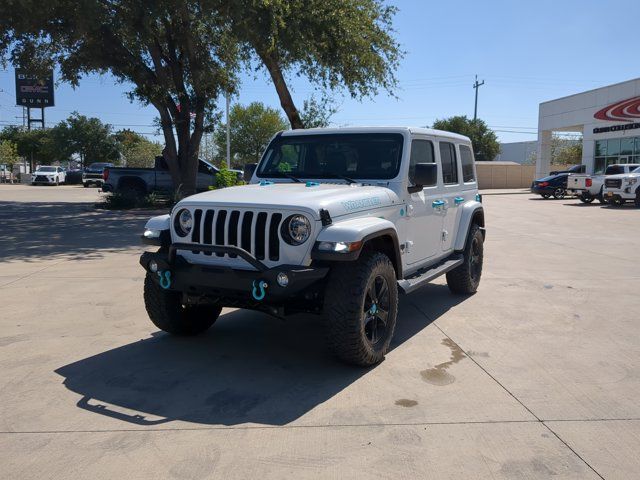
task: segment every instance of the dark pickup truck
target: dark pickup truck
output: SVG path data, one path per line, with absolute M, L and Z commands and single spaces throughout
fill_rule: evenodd
M 142 196 L 155 191 L 169 191 L 174 187 L 166 162 L 161 155 L 155 158 L 155 166 L 151 168 L 124 168 L 118 167 L 105 169 L 102 190 L 106 192 L 127 192 L 135 195 Z M 215 185 L 216 175 L 219 171 L 217 167 L 203 160 L 199 160 L 196 187 L 197 191 L 205 191 Z M 243 180 L 243 172 L 239 170 L 230 170 L 237 174 L 239 180 Z

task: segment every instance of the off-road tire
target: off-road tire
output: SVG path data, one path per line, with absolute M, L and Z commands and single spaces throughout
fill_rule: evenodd
M 356 262 L 336 263 L 332 268 L 325 294 L 324 318 L 328 345 L 332 352 L 342 361 L 360 366 L 370 366 L 381 362 L 388 351 L 395 329 L 398 307 L 398 294 L 396 272 L 389 258 L 384 254 L 377 252 L 364 252 Z M 371 304 L 371 288 L 375 289 L 381 285 L 386 285 L 385 293 L 379 295 L 381 301 Z M 371 314 L 375 303 L 378 315 L 386 310 L 386 323 L 380 319 L 372 319 L 377 315 Z M 374 323 L 374 327 L 369 326 Z
M 170 334 L 184 336 L 195 335 L 203 332 L 210 328 L 220 315 L 222 307 L 209 305 L 203 306 L 186 306 L 182 304 L 182 297 L 180 293 L 163 290 L 151 277 L 151 273 L 146 274 L 144 286 L 144 297 L 145 307 L 150 319 L 156 327 Z
M 474 223 L 470 228 L 463 253 L 463 264 L 446 273 L 446 278 L 449 289 L 454 293 L 459 294 L 472 294 L 476 292 L 481 278 L 483 262 L 483 236 L 479 226 Z

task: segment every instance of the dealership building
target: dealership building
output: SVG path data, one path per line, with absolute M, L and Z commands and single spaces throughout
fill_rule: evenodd
M 554 132 L 575 132 L 583 135 L 582 163 L 586 166 L 587 173 L 602 173 L 607 165 L 618 163 L 640 163 L 640 78 L 541 103 L 539 108 L 538 139 L 536 169 L 537 179 L 550 172 L 551 154 L 551 140 Z

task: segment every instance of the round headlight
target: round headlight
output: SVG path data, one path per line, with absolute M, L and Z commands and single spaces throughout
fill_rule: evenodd
M 193 219 L 192 215 L 190 211 L 186 209 L 181 209 L 178 213 L 175 218 L 175 229 L 177 234 L 182 237 L 186 237 L 191 231 L 193 227 Z
M 286 242 L 292 245 L 299 245 L 305 242 L 309 237 L 311 233 L 311 225 L 309 220 L 303 215 L 292 215 L 283 222 L 282 235 Z

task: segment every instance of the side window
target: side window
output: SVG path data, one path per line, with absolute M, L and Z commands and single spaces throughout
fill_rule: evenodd
M 427 140 L 413 140 L 411 146 L 411 150 L 408 177 L 411 185 L 415 184 L 414 180 L 415 166 L 418 163 L 435 163 L 433 143 Z
M 468 146 L 464 145 L 460 145 L 460 150 L 461 162 L 462 170 L 463 182 L 472 182 L 475 180 L 474 171 L 474 162 L 473 155 L 471 150 Z
M 443 179 L 444 184 L 458 184 L 458 175 L 457 162 L 454 144 L 446 142 L 440 142 L 439 144 L 442 167 Z

